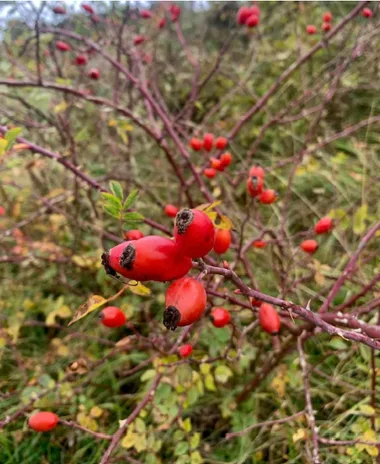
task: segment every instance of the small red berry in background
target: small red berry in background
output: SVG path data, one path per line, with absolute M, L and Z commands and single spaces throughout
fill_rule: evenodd
M 205 150 L 209 152 L 213 147 L 214 142 L 214 138 L 213 134 L 209 133 L 206 133 L 204 136 L 203 142 L 203 146 Z
M 56 6 L 53 8 L 53 12 L 56 14 L 57 14 L 61 15 L 66 14 L 66 9 L 62 6 Z
M 306 31 L 309 35 L 313 35 L 316 34 L 317 30 L 316 26 L 314 25 L 309 25 L 306 27 Z
M 75 64 L 81 66 L 81 65 L 85 65 L 87 62 L 87 57 L 84 55 L 78 55 L 75 59 Z
M 149 10 L 141 10 L 140 13 L 140 17 L 143 19 L 148 19 L 152 17 L 152 12 Z
M 215 177 L 217 173 L 217 171 L 213 168 L 207 168 L 205 169 L 204 169 L 203 173 L 206 177 L 211 179 Z
M 215 234 L 214 251 L 219 254 L 223 254 L 224 253 L 229 249 L 231 242 L 231 233 L 229 230 L 225 229 L 217 229 Z
M 373 16 L 373 14 L 372 10 L 368 8 L 364 8 L 362 11 L 362 16 L 366 18 L 369 18 Z
M 257 240 L 253 242 L 252 245 L 255 248 L 265 248 L 267 246 L 267 242 L 266 242 L 262 240 Z
M 251 299 L 251 303 L 253 307 L 259 307 L 261 306 L 263 302 L 262 301 L 257 299 L 253 297 Z
M 215 307 L 211 312 L 211 319 L 212 323 L 215 327 L 220 328 L 225 327 L 231 320 L 231 316 L 227 309 L 226 309 L 222 307 Z
M 99 316 L 103 325 L 109 328 L 116 328 L 124 325 L 126 321 L 126 316 L 120 308 L 111 306 L 105 308 L 101 311 Z
M 231 163 L 232 161 L 232 157 L 231 153 L 227 152 L 226 152 L 221 155 L 220 160 L 223 168 L 224 168 L 228 167 Z
M 304 252 L 312 254 L 313 253 L 317 250 L 318 246 L 318 244 L 315 240 L 311 239 L 307 240 L 306 240 L 301 243 L 301 247 Z
M 139 35 L 135 37 L 133 41 L 134 45 L 139 45 L 143 43 L 144 41 L 145 43 L 146 37 L 142 35 Z
M 278 196 L 276 192 L 272 189 L 263 190 L 260 196 L 259 199 L 262 204 L 271 204 L 275 202 L 277 200 Z
M 249 173 L 249 177 L 260 177 L 263 179 L 265 174 L 264 169 L 260 166 L 253 166 L 252 168 L 251 166 Z
M 248 28 L 252 28 L 257 26 L 259 24 L 260 20 L 259 16 L 255 15 L 250 15 L 252 16 L 249 16 L 245 23 L 245 24 Z
M 331 230 L 333 226 L 333 222 L 331 218 L 329 217 L 325 217 L 321 219 L 315 224 L 315 225 L 314 229 L 315 233 L 320 234 L 326 233 L 330 231 Z
M 177 21 L 181 14 L 181 9 L 179 6 L 175 5 L 171 5 L 169 9 L 172 21 L 175 22 Z
M 228 142 L 226 138 L 224 137 L 218 137 L 215 141 L 215 147 L 222 150 L 226 147 Z
M 272 335 L 277 335 L 279 332 L 281 324 L 280 318 L 277 312 L 271 304 L 265 303 L 261 303 L 259 310 L 259 321 L 262 328 L 268 333 Z
M 166 20 L 165 18 L 161 18 L 158 24 L 159 29 L 160 29 L 164 28 L 166 24 Z
M 2 206 L 0 206 L 0 216 L 1 216 L 5 215 L 5 211 L 6 212 L 4 207 Z
M 164 213 L 169 217 L 175 217 L 177 214 L 179 210 L 179 208 L 171 204 L 167 204 L 164 209 Z
M 56 48 L 60 51 L 64 52 L 69 51 L 71 50 L 71 46 L 65 42 L 61 41 L 57 41 L 56 44 Z
M 96 80 L 98 80 L 100 75 L 99 70 L 95 68 L 93 68 L 89 70 L 88 75 L 91 79 Z
M 87 4 L 82 4 L 81 6 L 83 10 L 84 10 L 90 14 L 94 14 L 95 12 L 91 5 Z
M 210 160 L 212 169 L 219 170 L 217 171 L 222 171 L 224 170 L 224 166 L 222 164 L 221 160 L 214 157 L 210 158 Z
M 188 357 L 192 354 L 193 350 L 193 348 L 191 344 L 185 344 L 185 345 L 180 346 L 178 351 L 180 356 L 183 358 L 187 358 Z
M 200 151 L 203 147 L 203 143 L 200 139 L 196 138 L 192 138 L 190 141 L 190 145 L 192 149 L 196 151 Z
M 263 177 L 253 176 L 247 179 L 247 184 L 246 182 L 248 192 L 251 197 L 255 197 L 261 193 L 263 189 Z
M 124 235 L 127 240 L 137 240 L 144 237 L 144 234 L 139 230 L 131 230 L 130 231 L 126 231 L 125 230 Z
M 240 8 L 237 13 L 237 21 L 239 25 L 244 25 L 249 17 L 252 13 L 251 9 L 248 7 L 244 6 Z
M 260 17 L 261 13 L 261 11 L 259 7 L 260 6 L 254 5 L 249 8 L 250 9 L 250 13 L 251 15 L 255 15 Z
M 166 308 L 164 314 L 163 323 L 168 330 L 175 330 L 178 326 L 181 327 L 192 324 L 200 319 L 206 307 L 207 299 L 206 292 L 201 282 L 191 277 L 183 277 L 175 281 L 169 286 L 166 292 L 165 301 Z
M 189 209 L 185 208 L 178 212 L 175 223 L 174 236 L 175 241 L 180 250 L 183 255 L 193 258 L 201 258 L 210 252 L 214 246 L 215 234 L 215 228 L 210 218 L 202 211 L 195 209 Z
M 324 32 L 326 32 L 330 31 L 332 26 L 331 25 L 331 24 L 326 22 L 322 24 L 322 28 Z
M 51 412 L 46 411 L 44 412 L 38 412 L 32 415 L 28 420 L 29 426 L 32 429 L 39 432 L 44 432 L 49 431 L 55 428 L 59 421 L 59 417 L 55 414 Z
M 332 18 L 333 18 L 333 16 L 331 12 L 325 12 L 322 17 L 323 21 L 323 22 L 327 22 L 327 23 L 331 22 Z

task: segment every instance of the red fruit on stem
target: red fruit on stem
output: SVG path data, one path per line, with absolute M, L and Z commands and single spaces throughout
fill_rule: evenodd
M 5 209 L 3 206 L 0 206 L 0 216 L 6 215 L 5 214 L 6 210 Z
M 251 299 L 251 305 L 254 307 L 259 307 L 261 306 L 263 302 L 262 301 L 257 299 L 253 297 Z
M 203 143 L 204 149 L 209 152 L 213 147 L 214 142 L 214 138 L 213 134 L 209 133 L 206 133 L 204 136 Z
M 66 9 L 62 6 L 58 6 L 60 5 L 53 7 L 53 11 L 56 15 L 57 14 L 61 15 L 66 14 Z
M 95 68 L 93 68 L 89 70 L 88 75 L 91 79 L 96 80 L 98 80 L 100 75 L 99 70 Z
M 179 208 L 171 204 L 167 204 L 164 209 L 164 213 L 169 217 L 176 217 L 177 214 L 179 210 Z
M 219 171 L 223 171 L 224 169 L 223 165 L 222 164 L 221 160 L 213 157 L 211 157 L 210 160 L 212 169 L 218 170 Z
M 280 318 L 277 312 L 271 304 L 265 303 L 261 303 L 259 310 L 259 321 L 262 328 L 268 333 L 272 335 L 277 335 L 279 332 L 281 324 Z
M 325 32 L 327 32 L 331 30 L 332 25 L 329 23 L 326 22 L 322 24 L 322 30 Z
M 263 177 L 253 176 L 247 179 L 247 184 L 246 182 L 248 192 L 251 197 L 255 197 L 261 193 L 263 189 Z
M 134 45 L 139 45 L 143 43 L 144 41 L 145 43 L 146 37 L 142 35 L 139 35 L 135 37 L 133 41 Z
M 266 242 L 262 240 L 257 240 L 252 243 L 252 245 L 253 247 L 258 248 L 265 248 L 267 246 L 267 242 Z
M 152 16 L 152 12 L 149 10 L 141 10 L 140 13 L 140 17 L 143 19 L 150 19 Z
M 333 16 L 331 12 L 325 12 L 322 17 L 323 21 L 324 22 L 328 23 L 332 21 Z
M 211 319 L 212 323 L 215 327 L 220 328 L 226 326 L 231 320 L 231 316 L 227 309 L 226 309 L 222 307 L 215 307 L 211 312 Z
M 188 273 L 192 266 L 192 262 L 190 258 L 183 255 L 178 246 L 174 241 L 168 238 L 157 236 L 147 236 L 138 240 L 130 241 L 126 241 L 114 247 L 102 255 L 102 263 L 107 273 L 116 276 L 119 274 L 129 279 L 140 281 L 155 281 L 159 282 L 168 281 L 181 278 Z
M 174 233 L 175 241 L 181 253 L 185 256 L 192 258 L 201 258 L 211 251 L 213 247 L 215 238 L 215 231 L 214 226 L 210 218 L 203 212 L 196 209 L 188 209 L 186 208 L 179 211 L 176 218 Z
M 220 160 L 223 168 L 224 168 L 228 167 L 231 163 L 232 161 L 232 157 L 231 153 L 227 152 L 226 152 L 221 155 Z
M 193 348 L 191 344 L 185 344 L 185 345 L 180 346 L 178 351 L 180 356 L 183 358 L 189 357 L 192 353 L 193 352 Z
M 64 52 L 71 50 L 71 46 L 65 42 L 61 41 L 57 41 L 56 44 L 57 51 L 58 50 Z
M 203 173 L 207 178 L 211 178 L 210 179 L 215 177 L 217 172 L 215 169 L 211 168 L 207 168 L 205 169 L 204 169 Z
M 196 138 L 192 138 L 190 141 L 190 145 L 192 149 L 196 151 L 200 151 L 203 147 L 203 143 L 200 139 Z
M 252 15 L 252 12 L 250 8 L 245 6 L 243 6 L 238 10 L 236 20 L 237 18 L 237 23 L 240 25 L 244 25 L 249 17 L 250 16 Z
M 318 244 L 315 240 L 311 239 L 307 240 L 306 240 L 301 243 L 301 247 L 304 252 L 312 254 L 313 253 L 317 250 L 318 246 Z
M 227 146 L 228 140 L 224 137 L 218 137 L 215 141 L 215 147 L 222 150 Z
M 229 230 L 225 229 L 217 229 L 215 234 L 214 251 L 219 254 L 223 254 L 224 253 L 229 249 L 231 242 L 231 234 Z
M 252 16 L 249 16 L 245 23 L 245 24 L 248 28 L 252 28 L 257 26 L 259 24 L 260 20 L 259 16 L 255 15 L 250 15 Z
M 83 4 L 81 5 L 82 9 L 91 14 L 94 14 L 94 10 L 91 5 L 87 4 Z
M 316 34 L 317 30 L 316 26 L 314 25 L 308 25 L 306 28 L 306 30 L 307 34 L 312 35 Z
M 78 55 L 75 59 L 75 64 L 81 66 L 81 65 L 85 65 L 87 62 L 87 57 L 84 55 Z
M 169 9 L 171 17 L 171 19 L 173 22 L 177 21 L 181 14 L 181 9 L 179 6 L 175 5 L 171 5 Z
M 263 179 L 265 174 L 264 169 L 260 166 L 256 165 L 258 166 L 255 166 L 251 167 L 249 173 L 249 177 L 260 177 Z
M 125 235 L 126 240 L 137 240 L 144 237 L 144 234 L 139 230 L 130 230 L 124 232 L 124 237 Z
M 321 219 L 315 224 L 315 225 L 314 229 L 315 233 L 320 234 L 326 233 L 330 231 L 331 230 L 333 226 L 333 222 L 331 218 L 329 217 L 325 217 Z
M 256 5 L 254 5 L 250 7 L 250 11 L 251 15 L 261 16 L 259 15 L 261 15 L 261 11 L 259 7 Z
M 368 8 L 364 8 L 362 11 L 362 16 L 366 18 L 369 18 L 373 16 L 373 14 L 372 10 Z
M 207 299 L 206 292 L 201 282 L 191 277 L 184 277 L 173 282 L 168 288 L 166 292 L 165 301 L 166 308 L 164 312 L 163 323 L 168 330 L 175 330 L 178 326 L 181 327 L 192 324 L 200 319 L 206 307 Z
M 165 27 L 166 23 L 166 19 L 164 18 L 160 19 L 160 20 L 158 24 L 159 29 L 161 29 Z
M 99 316 L 103 325 L 109 328 L 116 328 L 124 325 L 127 319 L 124 313 L 120 308 L 112 306 L 104 308 L 101 312 Z
M 263 190 L 260 196 L 259 199 L 262 204 L 271 204 L 275 202 L 277 200 L 278 196 L 276 192 L 272 189 Z
M 34 414 L 30 417 L 28 422 L 30 428 L 36 431 L 40 432 L 44 432 L 49 431 L 55 428 L 59 421 L 59 417 L 54 413 L 46 411 L 42 411 Z

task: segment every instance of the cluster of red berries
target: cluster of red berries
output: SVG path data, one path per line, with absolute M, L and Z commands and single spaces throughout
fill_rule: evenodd
M 63 41 L 57 41 L 56 44 L 56 49 L 62 52 L 65 52 L 73 50 L 72 49 L 71 45 Z M 74 64 L 78 66 L 82 66 L 86 65 L 88 60 L 87 59 L 86 55 L 82 54 L 78 55 L 77 55 L 74 61 Z M 98 80 L 100 75 L 99 69 L 95 68 L 91 68 L 88 72 L 89 79 L 90 78 L 94 80 Z
M 249 176 L 246 183 L 248 192 L 251 197 L 258 197 L 259 201 L 263 204 L 272 204 L 277 200 L 278 196 L 275 190 L 271 189 L 264 189 L 264 170 L 259 166 L 253 166 L 249 172 Z
M 91 5 L 87 4 L 82 4 L 81 6 L 83 10 L 90 14 L 91 20 L 94 22 L 100 22 L 101 18 L 97 15 L 96 15 L 94 10 Z M 52 10 L 55 14 L 59 15 L 63 15 L 67 13 L 67 11 L 65 7 L 61 5 L 56 5 Z
M 206 133 L 203 138 L 203 140 L 196 138 L 191 138 L 190 143 L 191 148 L 195 151 L 200 151 L 203 149 L 208 152 L 209 152 L 214 148 L 218 150 L 224 150 L 228 144 L 228 140 L 224 137 L 217 137 L 214 141 L 214 135 L 210 133 Z M 210 178 L 214 178 L 218 171 L 223 171 L 231 164 L 232 160 L 232 156 L 230 152 L 226 152 L 221 154 L 220 158 L 212 157 L 210 159 L 210 163 L 211 167 L 204 169 L 203 173 L 206 177 Z
M 250 7 L 246 6 L 241 7 L 238 11 L 236 19 L 238 24 L 243 26 L 244 25 L 250 28 L 256 27 L 260 22 L 260 18 L 261 12 L 260 8 L 256 5 L 254 5 Z
M 322 31 L 327 32 L 331 30 L 332 26 L 331 21 L 332 23 L 333 16 L 331 12 L 325 12 L 322 17 L 323 22 L 322 25 Z M 312 35 L 316 34 L 317 32 L 317 28 L 315 25 L 309 24 L 311 25 L 307 25 L 306 30 L 307 34 Z M 363 8 L 362 12 L 362 16 L 366 18 L 370 18 L 374 15 L 373 14 L 372 10 L 368 8 Z
M 329 232 L 333 227 L 333 220 L 329 217 L 324 217 L 317 222 L 314 227 L 314 232 L 319 235 Z M 313 239 L 304 240 L 301 244 L 301 249 L 305 252 L 311 254 L 317 251 L 319 245 L 317 241 Z

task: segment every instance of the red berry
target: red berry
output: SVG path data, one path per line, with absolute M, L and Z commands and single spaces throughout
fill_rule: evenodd
M 214 251 L 219 254 L 223 254 L 224 253 L 229 249 L 231 242 L 231 234 L 229 230 L 225 229 L 217 229 L 215 234 Z
M 175 5 L 171 5 L 169 9 L 171 17 L 171 19 L 173 22 L 177 21 L 181 14 L 181 9 L 179 6 Z
M 250 16 L 252 15 L 252 12 L 250 8 L 245 6 L 243 6 L 238 10 L 237 17 L 237 21 L 239 25 L 244 25 L 249 17 Z
M 263 302 L 262 301 L 257 299 L 253 297 L 251 299 L 251 303 L 253 307 L 259 307 L 261 306 Z
M 251 15 L 261 16 L 259 15 L 261 15 L 261 11 L 259 7 L 256 5 L 254 5 L 250 7 L 250 11 Z
M 141 10 L 140 13 L 140 17 L 143 19 L 148 19 L 152 17 L 152 12 L 149 10 Z
M 212 168 L 213 169 L 220 171 L 223 171 L 224 169 L 224 168 L 222 164 L 221 160 L 214 157 L 211 157 L 210 160 Z
M 231 320 L 231 316 L 227 309 L 226 309 L 222 307 L 215 307 L 211 312 L 211 316 L 212 324 L 216 327 L 220 328 L 226 326 Z
M 333 226 L 333 222 L 331 218 L 327 217 L 323 217 L 325 218 L 320 219 L 315 225 L 314 229 L 315 233 L 320 234 L 326 233 L 330 231 L 331 230 Z
M 257 240 L 252 243 L 252 245 L 253 247 L 258 248 L 265 248 L 267 246 L 267 242 L 266 242 L 262 240 Z
M 30 417 L 28 422 L 30 428 L 36 431 L 40 432 L 44 432 L 49 431 L 55 428 L 59 421 L 59 417 L 55 413 L 44 411 L 46 412 L 39 412 L 34 414 Z
M 369 18 L 373 16 L 373 14 L 372 10 L 368 8 L 364 8 L 362 11 L 362 16 L 366 18 Z
M 263 180 L 265 173 L 262 167 L 258 166 L 252 166 L 249 172 L 249 177 L 261 177 Z
M 250 15 L 252 16 L 249 16 L 245 23 L 246 26 L 250 28 L 256 27 L 259 24 L 260 20 L 259 16 L 255 15 Z
M 281 323 L 280 318 L 277 312 L 272 305 L 265 303 L 261 303 L 259 310 L 259 320 L 260 324 L 265 331 L 272 335 L 277 335 L 280 329 Z
M 203 142 L 197 138 L 192 138 L 190 141 L 190 145 L 192 149 L 196 151 L 200 151 L 201 150 L 203 146 Z
M 126 321 L 126 317 L 124 313 L 119 307 L 110 306 L 103 309 L 100 314 L 101 323 L 105 326 L 111 328 L 116 328 L 124 325 Z
M 87 4 L 83 4 L 81 5 L 82 9 L 91 14 L 94 14 L 94 10 L 91 5 Z
M 65 52 L 71 50 L 71 46 L 65 42 L 61 41 L 57 41 L 56 44 L 56 48 L 60 51 Z
M 189 357 L 192 353 L 193 352 L 193 348 L 191 344 L 185 344 L 180 347 L 178 351 L 180 356 L 183 358 Z
M 222 164 L 223 169 L 224 168 L 228 167 L 231 163 L 232 161 L 232 157 L 231 153 L 227 152 L 226 152 L 221 155 L 220 160 Z
M 158 24 L 159 29 L 160 29 L 164 28 L 166 23 L 166 19 L 164 18 L 160 19 L 160 20 Z
M 87 62 L 87 57 L 84 55 L 78 55 L 75 60 L 75 64 L 80 66 L 81 65 L 85 65 Z
M 318 243 L 314 240 L 310 239 L 302 242 L 301 245 L 302 250 L 306 252 L 311 254 L 315 252 L 316 251 L 318 247 Z
M 144 41 L 145 43 L 146 37 L 142 35 L 139 35 L 135 37 L 133 41 L 134 45 L 139 45 L 143 43 Z
M 323 22 L 330 23 L 333 17 L 333 16 L 331 12 L 325 12 L 323 15 Z
M 96 80 L 98 80 L 100 75 L 99 70 L 95 68 L 93 68 L 89 70 L 88 75 L 91 79 Z
M 326 32 L 330 31 L 332 26 L 331 25 L 330 23 L 326 22 L 322 24 L 322 28 L 324 32 Z
M 167 204 L 164 209 L 165 214 L 169 217 L 176 217 L 177 214 L 179 210 L 179 208 L 173 205 L 169 204 Z
M 247 183 L 246 182 L 248 192 L 251 197 L 254 197 L 258 195 L 262 192 L 263 188 L 263 177 L 253 176 L 248 178 Z
M 126 240 L 137 240 L 144 237 L 144 234 L 139 230 L 132 230 L 128 231 L 125 231 L 124 234 Z
M 215 141 L 215 147 L 222 150 L 226 147 L 228 142 L 226 138 L 224 137 L 218 137 Z
M 163 323 L 167 329 L 174 330 L 179 326 L 180 327 L 186 326 L 192 324 L 200 319 L 206 307 L 207 298 L 205 290 L 201 282 L 191 277 L 184 277 L 173 282 L 167 289 L 165 299 L 166 309 L 164 313 Z
M 151 280 L 160 282 L 173 280 L 182 277 L 189 272 L 192 266 L 191 258 L 183 256 L 177 244 L 172 240 L 164 237 L 156 236 L 147 236 L 138 240 L 130 241 L 126 241 L 114 247 L 102 255 L 102 263 L 109 274 L 114 274 L 118 273 L 127 278 L 139 281 L 147 281 Z
M 62 6 L 56 6 L 53 8 L 53 12 L 56 14 L 66 14 L 66 9 Z
M 176 217 L 176 223 L 174 233 L 175 242 L 183 255 L 193 258 L 201 258 L 211 251 L 214 245 L 215 233 L 214 225 L 209 217 L 203 212 L 196 209 L 186 209 L 188 208 L 180 210 Z
M 211 178 L 210 179 L 215 177 L 217 172 L 216 171 L 215 169 L 211 168 L 207 168 L 205 169 L 204 169 L 203 173 L 207 178 Z
M 277 200 L 278 196 L 276 192 L 272 189 L 263 190 L 260 196 L 259 199 L 262 204 L 271 204 L 275 202 Z
M 3 206 L 0 206 L 0 216 L 6 215 L 5 214 L 6 210 L 5 209 Z
M 203 143 L 204 149 L 209 152 L 213 147 L 214 142 L 214 138 L 213 134 L 209 133 L 206 133 L 204 136 Z
M 310 35 L 312 35 L 316 34 L 317 30 L 316 26 L 312 25 L 308 25 L 306 28 L 306 32 Z

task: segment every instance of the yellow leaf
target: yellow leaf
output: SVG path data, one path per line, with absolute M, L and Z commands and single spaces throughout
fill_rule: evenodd
M 103 415 L 104 410 L 97 406 L 93 406 L 90 411 L 90 415 L 94 418 L 98 418 Z
M 126 435 L 125 436 L 122 440 L 121 442 L 121 446 L 124 448 L 129 449 L 133 447 L 135 443 L 135 441 L 138 436 L 136 433 L 134 433 L 132 428 L 129 428 Z
M 187 432 L 191 432 L 192 428 L 191 420 L 190 418 L 186 418 L 183 422 L 182 420 L 180 424 L 184 431 L 185 430 Z
M 207 215 L 212 221 L 214 225 L 217 229 L 222 229 L 229 230 L 233 228 L 234 227 L 232 222 L 227 216 L 218 214 L 219 213 L 213 212 L 208 212 Z
M 141 296 L 147 296 L 151 294 L 151 290 L 140 283 L 142 282 L 130 281 L 129 284 L 129 288 L 132 293 Z
M 205 386 L 207 390 L 212 391 L 216 391 L 216 389 L 213 376 L 211 374 L 207 374 L 205 378 Z
M 222 201 L 218 200 L 210 204 L 201 204 L 195 208 L 206 213 L 209 212 L 216 207 L 222 204 Z
M 4 348 L 6 345 L 6 339 L 2 337 L 0 337 L 0 348 Z
M 216 187 L 215 187 L 212 193 L 214 198 L 219 198 L 222 193 L 222 191 L 220 187 L 218 186 Z
M 58 309 L 56 313 L 59 317 L 63 318 L 67 318 L 71 316 L 72 313 L 70 308 L 66 305 L 64 305 L 59 308 Z
M 195 451 L 191 453 L 190 458 L 190 463 L 193 464 L 202 464 L 204 462 L 202 457 L 199 452 L 200 451 Z
M 8 144 L 8 141 L 4 139 L 0 138 L 0 155 L 1 157 L 4 153 Z
M 69 326 L 81 319 L 90 313 L 101 307 L 103 305 L 109 301 L 98 295 L 92 295 L 87 301 L 78 308 L 73 318 L 69 323 L 68 326 Z
M 57 113 L 64 111 L 67 109 L 68 105 L 66 102 L 62 102 L 60 103 L 54 107 L 54 112 Z
M 307 430 L 305 429 L 300 428 L 293 434 L 292 438 L 294 443 L 301 440 L 306 440 L 307 438 Z
M 147 448 L 147 444 L 146 435 L 144 434 L 136 434 L 137 439 L 136 437 L 134 444 L 134 447 L 138 453 L 146 449 Z
M 98 427 L 97 423 L 94 419 L 82 412 L 80 412 L 79 414 L 78 412 L 76 419 L 79 424 L 93 431 L 97 431 Z
M 15 203 L 13 207 L 12 212 L 13 217 L 17 217 L 16 218 L 20 216 L 21 210 L 21 205 L 18 201 L 17 203 Z
M 364 405 L 366 404 L 359 406 L 359 410 L 364 414 L 366 415 L 370 415 L 370 416 L 375 414 L 375 411 L 373 407 L 369 405 Z
M 314 276 L 314 279 L 316 283 L 320 286 L 323 286 L 325 282 L 325 276 L 321 273 L 317 271 Z
M 65 357 L 67 357 L 68 356 L 70 352 L 69 348 L 65 345 L 60 345 L 57 350 L 57 352 L 58 356 Z
M 109 127 L 113 127 L 117 125 L 117 121 L 113 119 L 109 121 L 108 124 Z

